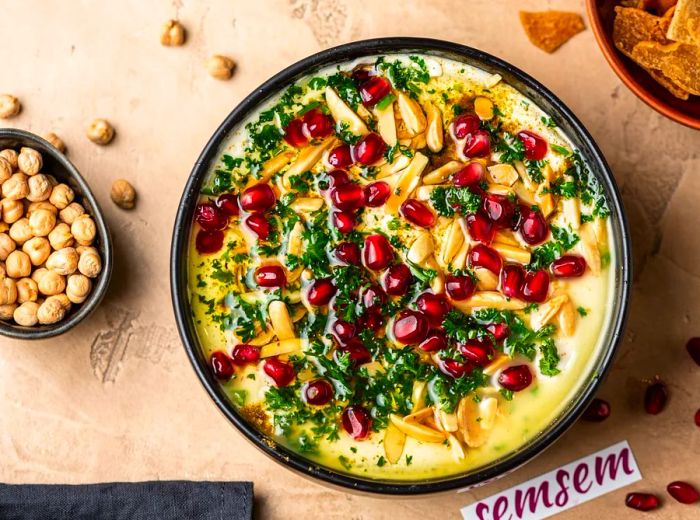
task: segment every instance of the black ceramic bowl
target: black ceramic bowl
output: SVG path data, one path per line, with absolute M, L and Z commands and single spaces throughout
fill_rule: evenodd
M 194 369 L 211 397 L 223 413 L 248 439 L 269 456 L 291 469 L 322 482 L 362 492 L 402 495 L 422 494 L 476 486 L 505 474 L 533 458 L 560 437 L 576 420 L 586 407 L 610 366 L 622 333 L 627 311 L 631 276 L 630 247 L 626 220 L 619 194 L 612 175 L 598 147 L 575 115 L 553 94 L 530 76 L 502 60 L 472 48 L 444 41 L 415 38 L 384 38 L 356 42 L 332 48 L 309 57 L 287 68 L 260 86 L 230 113 L 211 138 L 196 162 L 186 186 L 175 221 L 171 257 L 171 287 L 174 308 L 180 334 Z M 609 330 L 605 331 L 604 346 L 578 394 L 548 428 L 519 449 L 484 467 L 462 474 L 414 482 L 365 479 L 320 466 L 268 438 L 246 422 L 237 412 L 213 377 L 199 345 L 188 302 L 187 259 L 194 210 L 202 184 L 222 145 L 231 131 L 261 104 L 298 79 L 322 67 L 366 56 L 397 53 L 427 54 L 458 60 L 500 75 L 509 83 L 554 117 L 560 127 L 571 139 L 603 186 L 610 203 L 613 241 L 616 247 L 615 283 Z
M 112 271 L 112 246 L 109 231 L 101 210 L 88 185 L 72 163 L 60 152 L 43 138 L 23 130 L 7 128 L 0 128 L 0 149 L 11 148 L 17 149 L 23 146 L 34 148 L 42 154 L 44 165 L 42 169 L 44 173 L 53 175 L 56 179 L 69 185 L 75 192 L 76 198 L 95 222 L 97 229 L 97 237 L 94 244 L 102 258 L 102 270 L 97 279 L 93 281 L 92 291 L 86 300 L 81 305 L 74 305 L 65 319 L 55 324 L 26 327 L 0 321 L 0 335 L 23 340 L 45 339 L 59 335 L 71 329 L 95 310 L 106 293 Z

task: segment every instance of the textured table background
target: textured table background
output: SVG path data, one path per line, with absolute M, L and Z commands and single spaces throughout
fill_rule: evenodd
M 700 191 L 700 133 L 667 121 L 634 97 L 607 66 L 589 29 L 550 56 L 529 44 L 518 22 L 517 9 L 560 8 L 584 13 L 583 2 L 574 0 L 422 0 L 317 0 L 99 1 L 3 0 L 0 10 L 0 91 L 20 96 L 24 109 L 19 118 L 1 122 L 40 133 L 54 130 L 67 142 L 70 157 L 93 187 L 111 225 L 116 248 L 116 269 L 107 299 L 92 318 L 60 339 L 30 344 L 0 338 L 0 482 L 84 482 L 155 479 L 249 479 L 255 481 L 259 518 L 290 518 L 316 511 L 315 518 L 458 518 L 458 507 L 626 438 L 630 442 L 646 480 L 632 487 L 661 493 L 672 479 L 687 479 L 699 486 L 700 432 L 691 417 L 700 404 L 700 372 L 684 351 L 685 339 L 700 332 L 700 253 L 698 199 Z M 430 36 L 467 44 L 500 56 L 535 76 L 563 99 L 584 122 L 605 152 L 624 194 L 633 232 L 636 274 L 630 323 L 621 350 L 601 395 L 612 402 L 613 416 L 603 424 L 578 424 L 545 454 L 510 476 L 473 492 L 410 500 L 380 500 L 329 490 L 280 468 L 247 443 L 218 412 L 197 381 L 177 337 L 169 297 L 168 260 L 172 223 L 182 188 L 193 163 L 211 133 L 243 96 L 284 66 L 322 48 L 357 39 L 392 35 Z M 640 518 L 623 504 L 626 488 L 564 513 L 560 518 Z M 645 416 L 640 405 L 644 382 L 658 373 L 670 384 L 671 398 L 667 410 L 657 417 Z M 109 201 L 110 182 L 119 176 L 132 180 L 140 195 L 136 211 L 122 212 Z M 212 53 L 230 54 L 240 64 L 233 81 L 215 81 L 204 72 L 203 61 Z M 110 119 L 118 131 L 112 145 L 100 148 L 85 139 L 85 127 L 96 116 Z M 187 45 L 166 49 L 158 43 L 161 23 L 178 16 L 190 31 Z M 698 518 L 700 508 L 678 505 L 666 496 L 664 507 L 644 518 Z

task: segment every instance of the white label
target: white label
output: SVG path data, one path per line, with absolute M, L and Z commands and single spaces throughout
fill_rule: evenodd
M 542 475 L 461 509 L 464 520 L 538 520 L 546 518 L 619 488 L 640 480 L 642 477 L 629 445 L 625 440 L 612 446 L 582 458 Z

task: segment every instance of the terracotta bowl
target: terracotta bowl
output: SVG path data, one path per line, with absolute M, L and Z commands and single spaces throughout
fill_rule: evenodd
M 586 0 L 586 6 L 591 28 L 606 59 L 616 73 L 629 89 L 648 105 L 668 118 L 692 128 L 700 130 L 700 96 L 691 96 L 686 102 L 675 97 L 659 84 L 641 67 L 617 50 L 612 39 L 612 32 L 615 13 L 613 8 L 619 4 L 619 0 Z

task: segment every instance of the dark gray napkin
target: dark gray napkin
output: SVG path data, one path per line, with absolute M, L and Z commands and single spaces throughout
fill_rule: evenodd
M 253 508 L 253 484 L 249 482 L 200 482 L 178 481 L 153 481 L 136 483 L 112 483 L 81 485 L 14 485 L 0 484 L 0 519 L 8 520 L 176 520 L 186 519 L 191 520 L 251 520 Z

